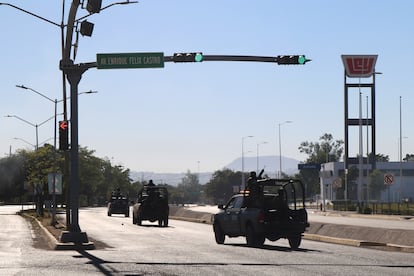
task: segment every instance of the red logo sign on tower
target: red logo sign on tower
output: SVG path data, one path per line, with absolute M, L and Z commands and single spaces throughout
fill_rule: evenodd
M 378 55 L 341 55 L 342 59 L 345 69 L 347 77 L 356 78 L 358 77 L 361 78 L 371 77 L 373 73 L 374 75 L 375 66 Z

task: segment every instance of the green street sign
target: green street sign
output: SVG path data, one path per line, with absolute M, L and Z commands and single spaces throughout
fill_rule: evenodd
M 118 69 L 141 68 L 164 68 L 164 53 L 160 52 L 151 52 L 149 53 L 111 53 L 97 54 L 97 69 Z

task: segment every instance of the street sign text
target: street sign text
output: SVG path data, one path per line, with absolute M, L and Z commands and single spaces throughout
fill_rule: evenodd
M 97 54 L 97 69 L 117 69 L 140 68 L 164 68 L 164 54 L 161 52 L 152 52 L 150 53 L 115 53 Z

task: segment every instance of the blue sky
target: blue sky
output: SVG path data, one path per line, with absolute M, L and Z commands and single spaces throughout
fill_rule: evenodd
M 107 158 L 132 170 L 160 172 L 215 171 L 241 156 L 242 137 L 252 135 L 244 140 L 244 156 L 256 156 L 259 143 L 260 155 L 279 155 L 278 124 L 288 120 L 293 123 L 281 125 L 282 155 L 304 161 L 307 156 L 299 152 L 298 147 L 302 141 L 317 141 L 325 133 L 331 133 L 335 139 L 344 139 L 344 69 L 341 59 L 341 54 L 378 54 L 376 71 L 383 72 L 376 80 L 377 153 L 389 155 L 392 161 L 398 160 L 400 96 L 402 101 L 403 152 L 403 157 L 407 153 L 414 154 L 414 129 L 410 121 L 414 117 L 412 79 L 414 56 L 414 20 L 412 16 L 414 2 L 402 0 L 390 1 L 335 1 L 323 0 L 307 1 L 181 0 L 172 1 L 142 0 L 137 4 L 113 6 L 87 19 L 95 24 L 92 37 L 80 37 L 76 63 L 96 61 L 96 53 L 161 52 L 168 56 L 176 52 L 202 51 L 205 55 L 249 55 L 272 56 L 292 54 L 304 54 L 313 61 L 303 66 L 280 66 L 276 64 L 231 62 L 167 63 L 162 69 L 90 70 L 83 74 L 78 91 L 97 90 L 97 94 L 79 96 L 79 144 L 95 151 L 98 157 Z M 16 88 L 16 84 L 30 87 L 54 99 L 62 99 L 62 80 L 58 65 L 61 57 L 60 28 L 0 4 L 0 21 L 3 27 L 0 48 L 2 68 L 0 78 L 0 154 L 4 156 L 20 148 L 31 148 L 29 144 L 12 138 L 17 137 L 35 144 L 35 128 L 16 119 L 2 117 L 7 114 L 16 115 L 38 125 L 53 115 L 53 104 L 31 92 Z M 37 1 L 8 1 L 59 24 L 61 20 L 62 1 L 51 0 Z M 53 120 L 39 127 L 39 143 L 53 137 Z M 351 130 L 350 156 L 358 154 L 358 129 Z M 358 117 L 358 90 L 351 97 L 350 116 Z M 366 116 L 366 103 L 367 91 L 362 90 L 363 117 Z M 66 0 L 65 23 L 71 1 Z M 86 10 L 79 9 L 77 18 L 86 15 Z M 103 7 L 113 2 L 104 0 Z

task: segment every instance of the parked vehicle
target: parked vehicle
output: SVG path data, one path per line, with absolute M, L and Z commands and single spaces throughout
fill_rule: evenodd
M 221 211 L 213 216 L 213 228 L 215 235 L 215 239 L 218 244 L 223 244 L 225 240 L 225 236 L 232 237 L 245 236 L 247 245 L 252 246 L 262 246 L 266 239 L 273 241 L 283 238 L 288 239 L 291 248 L 296 249 L 300 246 L 302 235 L 309 226 L 307 212 L 305 206 L 305 196 L 303 183 L 299 180 L 289 179 L 260 179 L 255 182 L 258 188 L 254 192 L 246 190 L 231 197 L 225 206 L 219 205 Z
M 146 186 L 138 195 L 137 201 L 133 207 L 133 224 L 142 225 L 142 220 L 148 220 L 152 222 L 158 221 L 159 226 L 167 227 L 168 225 L 169 212 L 168 197 L 168 191 L 166 187 L 156 186 Z

